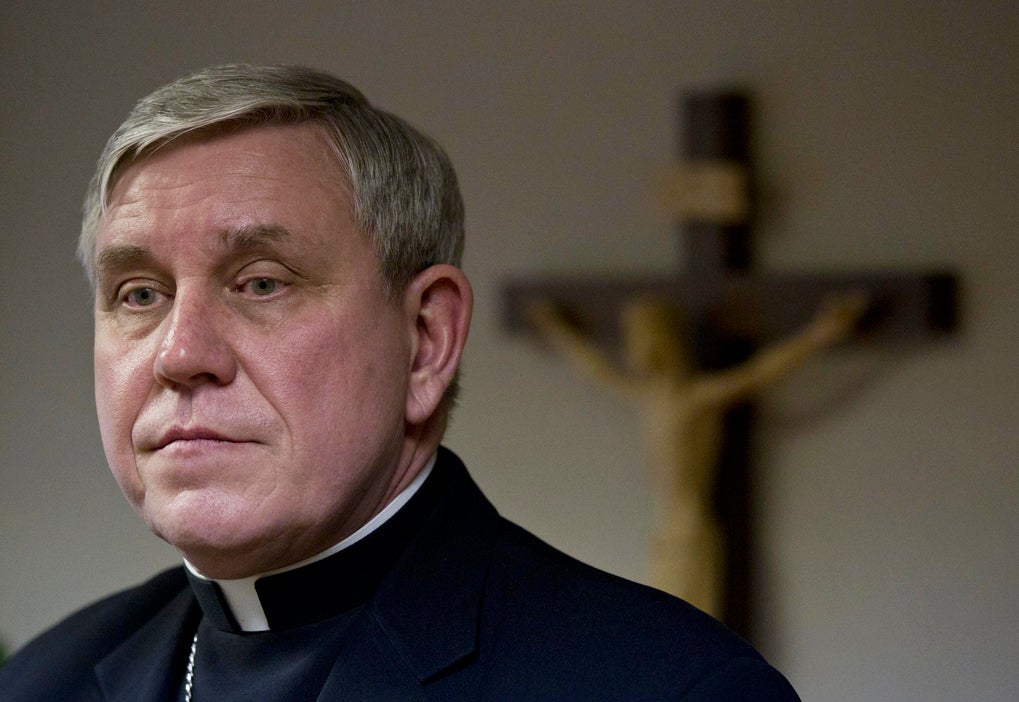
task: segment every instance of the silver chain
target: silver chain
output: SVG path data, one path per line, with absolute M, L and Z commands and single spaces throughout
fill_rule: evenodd
M 194 672 L 195 659 L 198 639 L 198 634 L 196 630 L 190 649 L 190 652 L 186 671 L 185 682 L 185 702 L 192 702 L 192 691 Z

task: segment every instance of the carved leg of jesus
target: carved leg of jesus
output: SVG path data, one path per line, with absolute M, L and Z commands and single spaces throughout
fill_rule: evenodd
M 699 503 L 688 501 L 684 503 L 672 503 L 664 514 L 660 514 L 652 539 L 652 583 L 655 587 L 678 596 L 717 618 L 722 615 L 724 558 L 722 535 L 717 519 Z

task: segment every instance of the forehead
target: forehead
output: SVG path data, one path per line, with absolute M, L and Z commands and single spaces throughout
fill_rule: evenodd
M 110 193 L 108 206 L 98 228 L 97 249 L 119 240 L 158 233 L 194 234 L 196 230 L 205 234 L 264 226 L 278 226 L 295 232 L 322 233 L 352 223 L 348 181 L 336 151 L 320 126 L 310 123 L 290 125 L 268 125 L 200 132 L 175 139 L 149 152 L 120 169 Z
M 108 189 L 107 206 L 111 208 L 123 203 L 125 194 L 138 185 L 156 184 L 168 187 L 205 175 L 269 175 L 275 172 L 292 177 L 296 175 L 347 191 L 349 180 L 341 164 L 339 154 L 323 128 L 316 123 L 269 125 L 219 125 L 181 135 L 146 150 L 139 156 L 121 163 L 114 170 Z

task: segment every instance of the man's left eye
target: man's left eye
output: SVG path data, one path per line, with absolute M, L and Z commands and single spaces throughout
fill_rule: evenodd
M 264 296 L 269 295 L 276 291 L 278 287 L 278 281 L 271 278 L 257 278 L 248 282 L 247 286 L 252 293 L 258 296 Z

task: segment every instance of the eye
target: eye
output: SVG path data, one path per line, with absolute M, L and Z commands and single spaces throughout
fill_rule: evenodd
M 248 281 L 247 285 L 248 289 L 256 296 L 268 296 L 277 290 L 279 286 L 278 281 L 272 278 L 256 278 Z
M 150 306 L 157 300 L 157 292 L 151 288 L 139 288 L 129 291 L 126 297 L 126 301 L 130 304 L 141 307 Z
M 150 307 L 159 302 L 163 293 L 153 287 L 140 285 L 123 289 L 119 296 L 119 301 L 129 308 L 145 308 Z
M 234 275 L 231 287 L 232 291 L 241 295 L 246 299 L 251 300 L 255 299 L 274 300 L 287 293 L 290 285 L 294 278 L 292 271 L 275 259 L 258 258 L 242 266 Z

